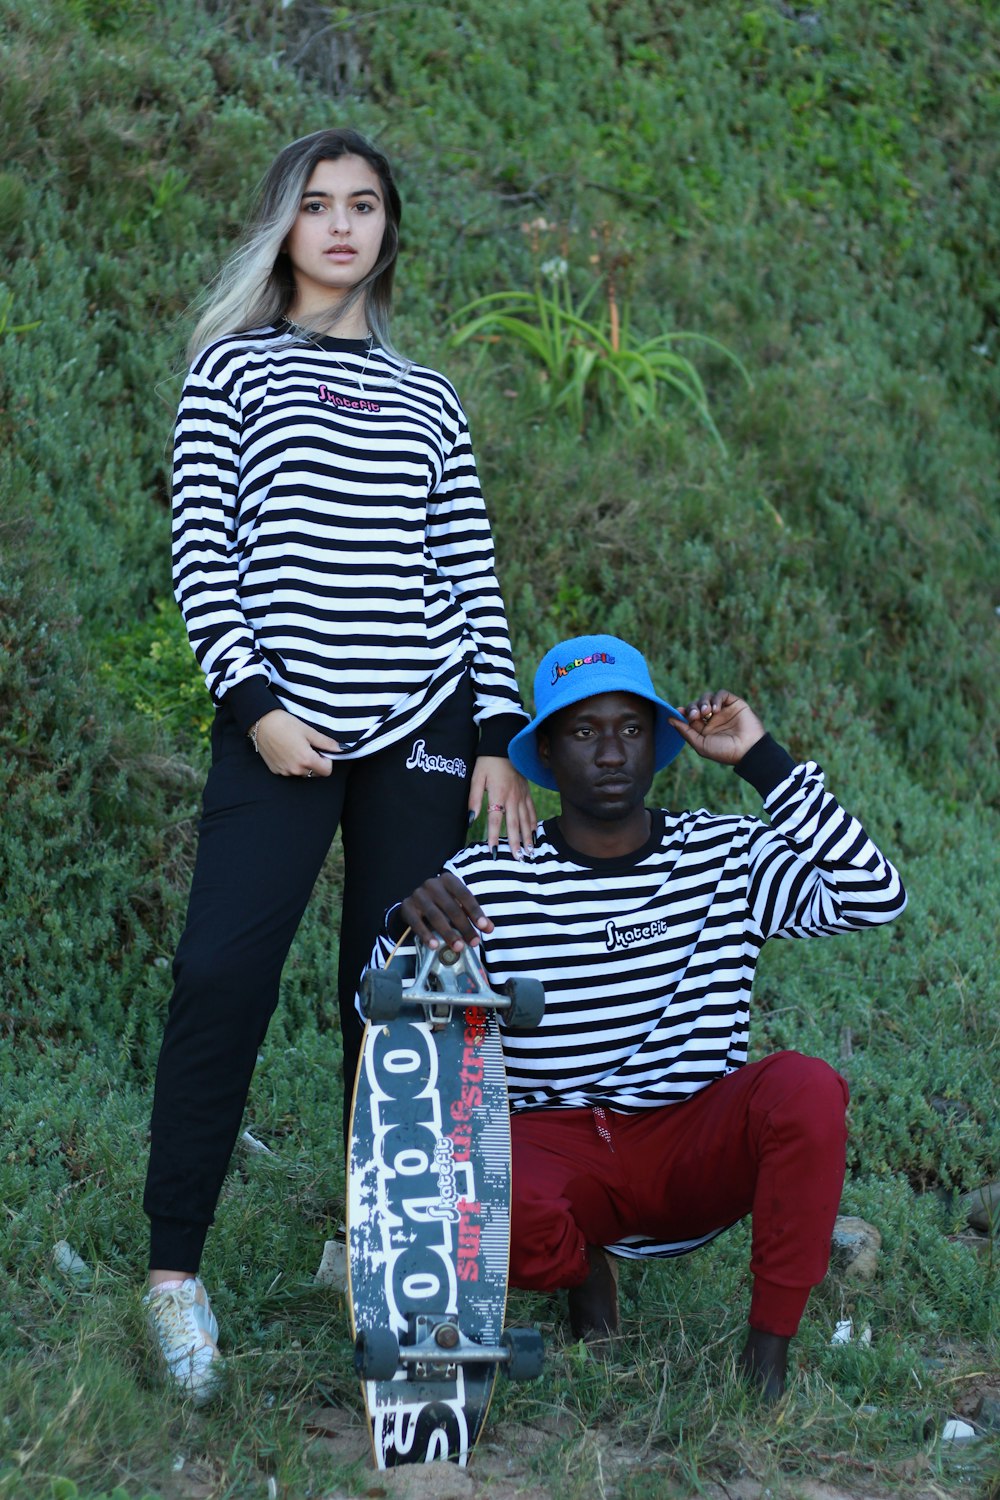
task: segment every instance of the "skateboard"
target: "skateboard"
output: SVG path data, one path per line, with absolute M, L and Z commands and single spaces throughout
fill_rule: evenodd
M 510 1238 L 510 1121 L 497 1010 L 518 1028 L 538 1025 L 544 1010 L 543 986 L 533 978 L 510 981 L 503 994 L 493 993 L 473 948 L 429 950 L 415 940 L 398 946 L 386 968 L 366 971 L 360 991 L 366 1026 L 352 1104 L 347 1193 L 348 1293 L 355 1353 L 378 1468 L 448 1459 L 465 1466 L 483 1427 L 499 1368 L 511 1378 L 535 1378 L 543 1368 L 543 1339 L 534 1329 L 504 1329 Z

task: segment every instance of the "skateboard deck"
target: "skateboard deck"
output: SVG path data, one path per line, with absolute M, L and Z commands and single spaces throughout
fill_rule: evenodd
M 514 1378 L 539 1374 L 542 1360 L 540 1336 L 532 1330 L 504 1330 L 510 1240 L 510 1128 L 506 1082 L 495 1007 L 516 1008 L 516 997 L 493 995 L 473 949 L 432 951 L 412 942 L 399 947 L 385 970 L 369 971 L 362 985 L 362 1003 L 368 1015 L 352 1106 L 347 1203 L 349 1298 L 355 1352 L 378 1468 L 443 1459 L 465 1465 L 485 1420 L 500 1365 Z M 544 999 L 539 985 L 527 1008 L 539 1020 Z

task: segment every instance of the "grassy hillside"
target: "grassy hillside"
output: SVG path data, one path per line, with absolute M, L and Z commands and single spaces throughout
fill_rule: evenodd
M 192 856 L 208 707 L 170 600 L 166 471 L 191 303 L 239 228 L 250 189 L 280 144 L 315 127 L 348 121 L 377 138 L 396 164 L 405 202 L 396 335 L 405 353 L 448 369 L 469 409 L 524 686 L 539 655 L 558 635 L 605 628 L 640 643 L 673 702 L 708 683 L 742 691 L 795 754 L 813 756 L 904 872 L 912 906 L 891 931 L 768 953 L 757 987 L 756 1050 L 797 1045 L 839 1063 L 853 1085 L 851 1173 L 843 1207 L 879 1224 L 885 1247 L 879 1280 L 862 1293 L 834 1275 L 814 1297 L 799 1344 L 794 1409 L 777 1431 L 726 1380 L 746 1293 L 743 1230 L 688 1261 L 624 1273 L 633 1344 L 608 1373 L 571 1348 L 558 1302 L 519 1298 L 517 1314 L 553 1325 L 546 1388 L 508 1392 L 492 1419 L 498 1435 L 561 1414 L 538 1472 L 561 1475 L 559 1496 L 599 1494 L 590 1432 L 622 1440 L 644 1456 L 607 1494 L 664 1497 L 748 1469 L 780 1493 L 798 1476 L 842 1475 L 849 1452 L 875 1487 L 931 1480 L 939 1493 L 998 1494 L 996 1441 L 950 1462 L 921 1424 L 960 1409 L 997 1360 L 997 1258 L 953 1243 L 959 1193 L 1000 1174 L 995 927 L 1000 800 L 997 724 L 1000 423 L 1000 16 L 987 0 L 789 4 L 636 0 L 337 6 L 197 0 L 0 0 L 0 1094 L 5 1132 L 0 1181 L 7 1233 L 0 1259 L 0 1496 L 47 1496 L 57 1475 L 85 1494 L 184 1495 L 171 1466 L 179 1452 L 204 1459 L 216 1495 L 352 1493 L 371 1483 L 365 1469 L 305 1446 L 303 1412 L 326 1403 L 357 1409 L 342 1301 L 303 1290 L 342 1211 L 335 975 L 336 849 L 294 949 L 246 1120 L 281 1160 L 236 1159 L 205 1264 L 234 1368 L 232 1400 L 198 1418 L 166 1406 L 143 1347 L 136 1299 L 146 1234 L 140 1207 L 149 1089 Z M 726 449 L 679 399 L 639 426 L 590 397 L 581 424 L 551 406 L 551 384 L 517 345 L 479 340 L 450 347 L 473 297 L 534 287 L 569 296 L 597 324 L 614 308 L 628 337 L 693 331 L 723 342 L 750 374 L 707 345 L 688 344 Z M 745 788 L 684 756 L 655 788 L 672 805 L 754 806 Z M 874 1329 L 871 1350 L 831 1350 L 828 1333 L 847 1307 Z M 94 1270 L 86 1290 L 52 1268 L 51 1246 L 67 1238 Z

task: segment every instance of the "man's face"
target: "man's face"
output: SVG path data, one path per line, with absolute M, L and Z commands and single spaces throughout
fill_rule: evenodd
M 621 821 L 643 803 L 654 775 L 655 751 L 655 709 L 647 700 L 626 692 L 613 692 L 592 696 L 549 717 L 538 732 L 539 758 L 553 773 L 564 805 L 591 819 L 607 822 Z

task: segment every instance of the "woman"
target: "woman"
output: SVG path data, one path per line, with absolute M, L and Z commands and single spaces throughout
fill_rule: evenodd
M 257 1052 L 276 1004 L 282 965 L 335 831 L 342 830 L 345 872 L 338 981 L 347 1099 L 361 1041 L 353 995 L 387 907 L 433 873 L 460 845 L 485 796 L 489 840 L 496 845 L 503 817 L 514 852 L 529 850 L 535 819 L 528 786 L 506 760 L 506 745 L 526 720 L 518 695 L 489 531 L 464 414 L 452 386 L 437 372 L 403 362 L 389 342 L 388 317 L 398 244 L 400 201 L 387 160 L 356 132 L 330 129 L 295 142 L 279 154 L 265 177 L 257 213 L 196 328 L 174 437 L 174 591 L 217 709 L 188 919 L 174 963 L 175 986 L 157 1071 L 145 1208 L 152 1222 L 148 1319 L 172 1377 L 196 1400 L 208 1400 L 218 1387 L 217 1326 L 196 1271 L 244 1109 Z

